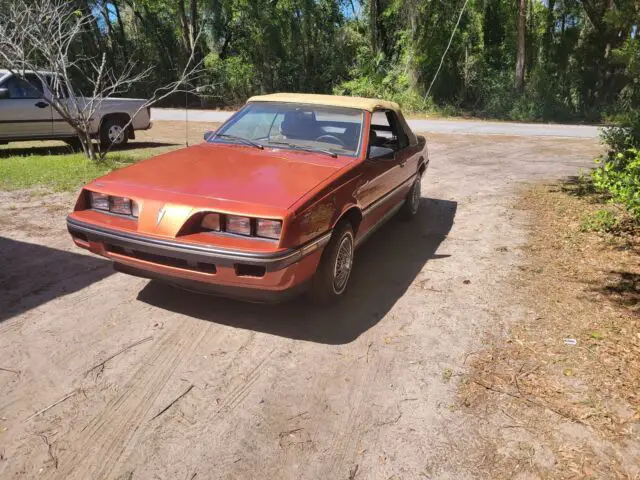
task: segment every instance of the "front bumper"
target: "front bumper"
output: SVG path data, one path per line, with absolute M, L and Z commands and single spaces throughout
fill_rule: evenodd
M 198 245 L 167 239 L 162 239 L 110 229 L 80 221 L 70 216 L 67 220 L 67 227 L 76 245 L 113 260 L 121 271 L 149 278 L 156 278 L 173 282 L 186 281 L 194 285 L 203 284 L 211 286 L 232 287 L 280 292 L 294 288 L 306 282 L 315 272 L 324 246 L 328 243 L 331 233 L 329 232 L 298 248 L 276 252 L 264 253 L 231 250 L 207 245 Z M 221 295 L 234 296 L 226 293 L 222 287 Z

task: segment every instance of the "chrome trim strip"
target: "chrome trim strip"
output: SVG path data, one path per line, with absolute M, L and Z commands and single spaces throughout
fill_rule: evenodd
M 356 247 L 360 246 L 365 240 L 382 226 L 391 217 L 396 214 L 405 202 L 405 199 L 402 199 L 388 212 L 384 215 L 361 237 L 356 241 Z
M 362 213 L 364 217 L 371 213 L 376 208 L 386 201 L 392 196 L 399 190 L 404 187 L 408 184 L 414 181 L 417 174 L 418 173 L 414 173 L 411 177 L 374 202 L 365 208 Z
M 201 260 L 210 261 L 224 265 L 232 265 L 237 262 L 255 265 L 265 266 L 268 271 L 279 270 L 299 260 L 304 256 L 327 243 L 332 232 L 328 232 L 299 248 L 286 250 L 282 252 L 270 253 L 258 253 L 224 249 L 213 247 L 190 244 L 171 240 L 158 239 L 130 233 L 116 231 L 92 225 L 67 217 L 67 226 L 70 233 L 81 232 L 101 242 L 108 241 L 127 247 L 136 247 L 157 252 L 171 252 L 182 257 L 186 257 L 195 261 Z

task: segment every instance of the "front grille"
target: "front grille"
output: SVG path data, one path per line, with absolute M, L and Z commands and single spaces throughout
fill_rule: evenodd
M 120 255 L 161 265 L 167 266 L 205 273 L 212 274 L 216 273 L 216 266 L 213 264 L 205 262 L 199 262 L 195 265 L 190 265 L 188 261 L 184 259 L 135 250 L 126 250 L 119 246 L 108 244 L 106 246 L 107 251 Z

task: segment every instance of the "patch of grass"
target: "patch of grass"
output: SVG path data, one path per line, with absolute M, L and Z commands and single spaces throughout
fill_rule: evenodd
M 608 210 L 601 210 L 596 211 L 595 213 L 588 214 L 582 219 L 580 228 L 582 232 L 588 232 L 592 231 L 604 233 L 612 233 L 618 230 L 620 223 L 620 221 L 616 214 Z
M 7 190 L 22 189 L 36 187 L 43 187 L 58 191 L 72 190 L 87 182 L 118 168 L 128 165 L 151 155 L 138 154 L 134 155 L 116 153 L 108 155 L 104 161 L 98 162 L 89 160 L 81 153 L 49 155 L 12 156 L 0 159 L 0 189 Z

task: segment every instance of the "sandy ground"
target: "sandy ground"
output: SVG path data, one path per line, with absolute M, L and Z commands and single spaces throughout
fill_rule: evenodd
M 294 479 L 480 478 L 479 466 L 471 461 L 484 446 L 468 416 L 454 408 L 457 386 L 446 372 L 464 371 L 466 357 L 479 347 L 483 332 L 518 318 L 523 308 L 513 301 L 507 279 L 521 261 L 520 247 L 527 239 L 527 216 L 513 206 L 519 182 L 560 177 L 590 166 L 599 148 L 596 141 L 522 137 L 430 135 L 431 165 L 424 179 L 421 212 L 410 225 L 392 220 L 359 249 L 347 299 L 329 311 L 312 308 L 302 300 L 279 306 L 259 306 L 183 292 L 161 284 L 114 273 L 109 263 L 73 247 L 65 228 L 65 216 L 75 201 L 72 194 L 45 195 L 32 191 L 0 194 L 0 478 L 157 479 L 277 478 Z

